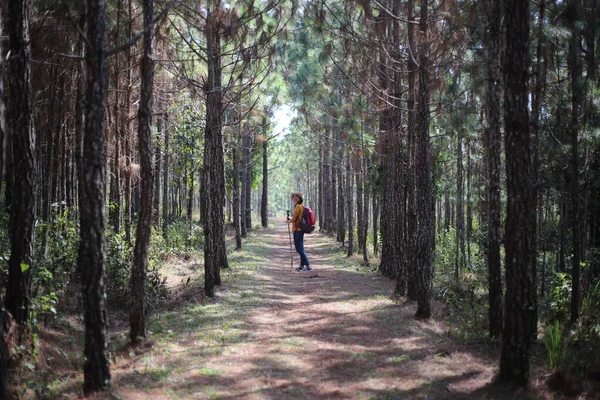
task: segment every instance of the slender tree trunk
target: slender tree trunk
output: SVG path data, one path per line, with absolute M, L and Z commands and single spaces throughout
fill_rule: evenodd
M 240 209 L 240 172 L 239 168 L 240 162 L 240 152 L 238 148 L 240 145 L 239 131 L 238 136 L 237 146 L 232 146 L 233 172 L 233 195 L 232 193 L 233 201 L 232 209 L 233 215 L 233 223 L 235 228 L 236 246 L 236 250 L 242 250 L 242 243 Z
M 132 244 L 131 230 L 132 206 L 132 159 L 130 125 L 129 119 L 131 110 L 132 82 L 133 57 L 131 47 L 128 47 L 126 51 L 127 57 L 127 76 L 126 95 L 125 114 L 122 119 L 123 126 L 122 131 L 125 136 L 126 175 L 125 182 L 125 208 L 124 212 L 125 226 L 125 234 L 127 243 Z M 133 12 L 133 0 L 129 0 L 128 9 L 128 19 L 127 36 L 130 40 L 132 36 Z
M 138 113 L 138 147 L 141 164 L 141 202 L 137 228 L 131 279 L 132 299 L 130 314 L 130 338 L 133 343 L 146 336 L 146 310 L 145 303 L 147 270 L 148 266 L 148 253 L 151 231 L 153 208 L 153 190 L 154 180 L 152 142 L 152 113 L 154 80 L 153 39 L 154 29 L 153 25 L 154 13 L 154 0 L 144 0 L 143 4 L 144 48 L 141 63 L 141 92 Z
M 571 101 L 571 122 L 570 126 L 571 142 L 571 199 L 572 247 L 572 272 L 571 323 L 578 321 L 581 298 L 581 258 L 582 240 L 580 215 L 579 162 L 579 145 L 578 132 L 581 126 L 580 121 L 582 110 L 584 91 L 583 68 L 580 48 L 581 44 L 581 30 L 583 23 L 583 11 L 580 0 L 571 0 L 572 19 L 570 53 L 571 81 L 572 96 Z
M 86 107 L 85 131 L 80 179 L 80 242 L 78 267 L 82 275 L 82 289 L 85 331 L 84 360 L 84 394 L 107 389 L 110 383 L 110 376 L 107 343 L 107 319 L 105 277 L 105 193 L 106 177 L 105 136 L 106 78 L 107 74 L 106 57 L 106 13 L 104 0 L 89 0 L 87 15 L 87 43 L 86 60 L 88 73 Z
M 534 320 L 536 312 L 535 273 L 533 269 L 534 247 L 535 211 L 532 188 L 532 169 L 529 130 L 528 99 L 528 57 L 530 0 L 507 0 L 505 4 L 504 27 L 506 42 L 503 68 L 505 89 L 504 99 L 505 143 L 507 191 L 507 207 L 505 245 L 506 280 L 505 319 L 500 367 L 500 379 L 525 386 L 529 378 L 529 352 Z
M 337 220 L 337 241 L 344 246 L 346 237 L 346 219 L 345 208 L 347 207 L 345 194 L 346 186 L 344 179 L 344 173 L 343 171 L 345 167 L 344 163 L 345 157 L 344 145 L 342 144 L 340 151 L 340 166 L 337 170 L 338 174 L 338 181 L 339 183 L 337 187 L 338 197 Z
M 500 179 L 501 163 L 500 159 L 502 138 L 500 128 L 500 53 L 501 49 L 500 20 L 500 0 L 487 0 L 486 5 L 486 11 L 489 30 L 486 49 L 488 77 L 487 84 L 486 107 L 487 120 L 486 139 L 487 172 L 488 178 L 487 207 L 488 225 L 487 240 L 488 286 L 489 310 L 489 336 L 499 338 L 501 334 L 503 321 L 502 296 L 501 261 L 501 220 Z
M 157 123 L 157 132 L 155 145 L 154 182 L 154 190 L 153 213 L 153 225 L 155 229 L 158 229 L 160 225 L 160 206 L 161 200 L 160 198 L 161 194 L 160 185 L 162 165 L 162 155 L 161 144 L 164 128 L 164 120 L 162 115 L 159 115 Z
M 163 235 L 166 235 L 170 220 L 169 207 L 169 195 L 170 179 L 169 175 L 170 157 L 169 150 L 170 152 L 170 138 L 168 120 L 168 116 L 166 113 L 164 116 L 164 152 L 163 185 L 163 196 L 162 200 L 163 204 L 163 219 L 162 224 Z
M 247 198 L 249 194 L 248 187 L 250 185 L 249 178 L 250 154 L 249 133 L 245 130 L 242 137 L 242 147 L 241 151 L 242 159 L 242 176 L 240 202 L 241 224 L 241 232 L 242 238 L 246 238 L 248 230 L 249 230 L 247 214 L 248 212 L 249 202 Z M 241 121 L 240 124 L 240 130 L 241 128 Z
M 332 177 L 331 158 L 331 129 L 328 125 L 325 129 L 323 149 L 323 204 L 324 230 L 328 233 L 332 233 L 333 223 L 333 194 L 332 196 L 333 191 L 331 177 Z
M 114 78 L 114 105 L 113 112 L 114 116 L 115 150 L 111 183 L 111 194 L 110 198 L 112 203 L 110 207 L 110 223 L 115 233 L 119 233 L 121 229 L 121 169 L 120 164 L 121 152 L 121 139 L 122 133 L 120 130 L 121 126 L 120 121 L 120 110 L 122 106 L 120 103 L 120 93 L 121 89 L 120 84 L 119 55 L 115 55 Z M 121 17 L 122 0 L 118 0 L 117 5 L 117 19 L 115 28 L 114 41 L 115 45 L 119 42 L 119 38 Z
M 455 266 L 455 281 L 458 282 L 460 271 L 465 270 L 465 246 L 464 223 L 464 197 L 463 190 L 464 186 L 463 177 L 463 162 L 462 157 L 463 153 L 462 140 L 462 136 L 459 128 L 458 127 L 457 154 L 457 205 L 456 220 L 455 224 L 456 228 L 456 243 Z
M 346 156 L 346 206 L 347 210 L 348 232 L 348 243 L 347 256 L 349 257 L 353 255 L 354 251 L 354 211 L 353 206 L 354 202 L 353 193 L 353 178 L 350 158 L 352 154 L 349 147 Z
M 268 228 L 268 145 L 266 127 L 266 118 L 264 118 L 262 123 L 263 127 L 264 142 L 262 143 L 263 149 L 263 163 L 262 167 L 263 169 L 262 186 L 261 209 L 261 223 L 263 228 Z
M 31 57 L 29 27 L 29 2 L 25 0 L 8 0 L 7 32 L 9 39 L 9 51 L 11 55 L 8 61 L 7 73 L 9 85 L 7 118 L 9 122 L 8 133 L 10 137 L 11 169 L 12 176 L 8 180 L 8 190 L 11 194 L 10 221 L 11 251 L 8 264 L 8 277 L 5 298 L 6 309 L 12 316 L 19 327 L 19 341 L 28 320 L 29 313 L 33 255 L 35 240 L 36 200 L 36 173 L 32 91 L 31 86 Z
M 226 253 L 224 224 L 225 173 L 221 116 L 222 112 L 221 52 L 220 33 L 221 15 L 222 11 L 220 0 L 210 0 L 206 27 L 207 61 L 208 72 L 206 88 L 206 112 L 207 118 L 205 130 L 204 164 L 204 184 L 203 188 L 204 198 L 204 234 L 205 238 L 204 251 L 205 277 L 205 294 L 209 297 L 215 297 L 214 287 L 221 285 L 220 268 L 228 268 L 228 262 Z
M 4 89 L 4 50 L 2 41 L 0 41 L 0 212 L 4 211 L 3 203 L 1 199 L 2 197 L 2 185 L 4 181 L 4 176 L 6 164 L 6 153 L 7 137 L 5 113 L 5 102 L 4 98 L 5 94 Z M 2 21 L 3 15 L 0 10 L 0 38 L 4 35 Z M 3 382 L 2 377 L 4 376 L 0 376 L 0 383 Z M 2 393 L 3 386 L 0 390 L 0 396 Z M 2 329 L 2 325 L 0 325 L 0 329 Z

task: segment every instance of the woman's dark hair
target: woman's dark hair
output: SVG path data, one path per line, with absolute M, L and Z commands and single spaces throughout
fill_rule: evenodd
M 300 197 L 299 198 L 298 204 L 302 204 L 303 203 L 303 199 L 304 198 Z

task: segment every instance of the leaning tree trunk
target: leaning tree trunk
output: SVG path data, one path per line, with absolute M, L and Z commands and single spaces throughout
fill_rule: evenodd
M 431 312 L 431 269 L 434 247 L 433 239 L 434 219 L 434 203 L 431 166 L 431 148 L 429 134 L 429 74 L 428 70 L 429 56 L 427 47 L 428 33 L 428 16 L 429 0 L 421 0 L 421 10 L 419 27 L 421 36 L 420 43 L 419 90 L 418 121 L 416 129 L 415 158 L 417 167 L 415 179 L 415 198 L 417 202 L 417 224 L 415 245 L 415 282 L 418 307 L 415 317 L 422 319 L 430 318 Z
M 501 146 L 502 140 L 500 128 L 500 54 L 501 48 L 500 23 L 500 0 L 488 0 L 486 11 L 489 29 L 486 50 L 488 74 L 486 108 L 488 126 L 485 139 L 487 158 L 488 190 L 488 200 L 487 209 L 488 221 L 487 244 L 489 316 L 489 333 L 491 337 L 500 338 L 503 322 L 501 264 L 501 211 L 500 192 Z
M 138 113 L 138 145 L 141 164 L 141 201 L 139 217 L 137 226 L 131 280 L 132 295 L 130 315 L 130 338 L 133 343 L 146 336 L 146 320 L 145 303 L 146 281 L 148 262 L 148 251 L 151 233 L 153 209 L 153 191 L 154 181 L 152 139 L 152 108 L 154 77 L 153 44 L 153 33 L 154 5 L 153 0 L 144 0 L 143 7 L 144 37 L 144 51 L 141 62 L 141 92 Z
M 506 42 L 503 68 L 505 89 L 504 102 L 505 140 L 507 195 L 507 208 L 505 242 L 506 285 L 505 306 L 505 319 L 500 367 L 500 376 L 502 380 L 524 385 L 529 381 L 529 352 L 534 320 L 537 310 L 535 287 L 534 251 L 535 208 L 533 204 L 532 171 L 529 129 L 528 100 L 528 56 L 530 5 L 530 0 L 507 0 L 505 4 L 504 27 Z
M 208 72 L 206 90 L 206 117 L 204 156 L 204 183 L 203 187 L 204 229 L 205 242 L 204 247 L 205 281 L 205 294 L 209 297 L 215 297 L 214 287 L 221 285 L 220 268 L 228 268 L 225 242 L 224 221 L 225 177 L 221 115 L 222 115 L 221 50 L 220 38 L 221 8 L 220 0 L 211 0 L 206 27 L 207 59 Z
M 8 179 L 8 192 L 10 192 L 10 225 L 11 251 L 8 266 L 8 277 L 5 298 L 6 309 L 12 316 L 22 332 L 28 320 L 30 300 L 31 277 L 35 236 L 36 204 L 36 193 L 35 182 L 36 178 L 35 145 L 33 130 L 33 107 L 31 83 L 29 21 L 29 2 L 22 0 L 8 0 L 8 23 L 9 51 L 11 55 L 8 61 L 7 73 L 9 81 L 9 104 L 7 116 L 9 123 L 8 132 L 10 136 L 11 154 L 11 175 Z
M 85 333 L 84 358 L 84 394 L 106 389 L 110 382 L 109 362 L 107 347 L 107 319 L 105 277 L 105 190 L 106 180 L 105 137 L 106 77 L 107 73 L 106 58 L 106 13 L 104 0 L 89 0 L 88 4 L 87 19 L 87 38 L 88 48 L 86 52 L 87 74 L 88 80 L 87 85 L 85 131 L 80 179 L 80 241 L 78 267 L 82 276 L 82 292 Z

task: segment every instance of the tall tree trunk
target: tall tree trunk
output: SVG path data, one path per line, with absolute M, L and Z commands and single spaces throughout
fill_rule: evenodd
M 262 180 L 262 186 L 261 209 L 261 224 L 263 228 L 268 228 L 268 145 L 266 127 L 267 122 L 264 116 L 262 121 L 264 141 L 262 144 L 263 156 L 263 162 L 262 169 L 263 173 Z
M 332 174 L 331 161 L 331 127 L 326 126 L 324 135 L 323 154 L 323 209 L 324 225 L 323 229 L 328 233 L 332 233 L 333 223 L 333 194 L 332 196 L 333 191 L 331 178 Z
M 162 165 L 162 155 L 161 144 L 164 128 L 164 121 L 162 113 L 158 118 L 157 125 L 157 132 L 155 144 L 154 182 L 154 189 L 153 212 L 153 225 L 155 229 L 158 229 L 160 225 L 160 202 L 161 188 L 160 184 Z
M 242 238 L 246 238 L 249 229 L 247 216 L 249 205 L 248 195 L 250 194 L 248 188 L 250 184 L 249 179 L 250 153 L 249 132 L 245 129 L 242 135 L 242 147 L 241 151 L 242 159 L 242 176 L 240 202 L 241 234 Z M 240 129 L 242 129 L 240 121 L 239 123 Z
M 4 50 L 2 45 L 2 41 L 0 41 L 0 212 L 4 211 L 2 204 L 2 185 L 4 181 L 4 177 L 6 162 L 6 154 L 7 136 L 5 114 L 4 69 Z M 3 15 L 0 11 L 0 37 L 3 37 L 3 30 L 2 21 Z M 2 394 L 1 390 L 0 394 Z
M 460 271 L 465 269 L 466 265 L 465 246 L 464 217 L 464 197 L 463 190 L 464 186 L 463 177 L 463 162 L 462 157 L 463 153 L 461 129 L 459 126 L 458 130 L 457 149 L 457 205 L 456 220 L 455 224 L 456 228 L 456 243 L 455 266 L 455 281 L 458 282 Z
M 485 145 L 486 149 L 488 184 L 487 220 L 487 261 L 488 265 L 489 331 L 489 336 L 499 338 L 501 334 L 503 321 L 501 265 L 501 205 L 500 198 L 501 146 L 502 140 L 500 128 L 500 97 L 501 93 L 500 80 L 500 53 L 501 49 L 500 20 L 500 0 L 487 0 L 486 5 L 486 11 L 488 27 L 488 34 L 486 38 L 486 51 L 488 78 L 487 83 L 486 106 L 487 124 Z
M 571 72 L 571 106 L 572 104 L 570 129 L 571 141 L 571 196 L 572 250 L 572 272 L 571 323 L 578 321 L 581 298 L 581 251 L 582 247 L 581 240 L 583 236 L 581 232 L 579 189 L 579 147 L 578 132 L 581 128 L 580 119 L 583 103 L 584 89 L 583 70 L 581 52 L 581 30 L 583 22 L 583 9 L 580 0 L 571 0 L 572 19 L 571 24 L 570 62 Z
M 125 210 L 124 208 L 125 235 L 127 243 L 132 244 L 131 230 L 132 206 L 132 160 L 130 123 L 129 119 L 131 110 L 132 84 L 132 80 L 133 58 L 131 46 L 126 49 L 127 65 L 127 77 L 125 105 L 125 114 L 122 119 L 123 126 L 122 131 L 125 138 L 125 142 L 124 146 L 126 162 L 125 195 Z M 133 10 L 133 0 L 129 0 L 128 9 L 128 15 L 127 38 L 132 39 Z
M 152 138 L 152 109 L 154 80 L 153 39 L 154 29 L 153 25 L 154 13 L 154 0 L 144 0 L 143 4 L 144 48 L 141 63 L 141 90 L 138 114 L 138 148 L 141 164 L 141 202 L 138 222 L 136 232 L 136 237 L 131 278 L 132 296 L 130 315 L 130 338 L 133 343 L 146 336 L 146 315 L 145 308 L 146 280 L 148 264 L 148 251 L 152 225 L 153 203 L 153 188 L 154 182 Z
M 220 268 L 228 268 L 228 262 L 226 253 L 224 224 L 225 174 L 221 117 L 222 113 L 222 105 L 221 56 L 220 29 L 222 8 L 220 0 L 210 0 L 206 27 L 207 61 L 208 72 L 206 88 L 206 112 L 207 118 L 205 130 L 204 163 L 204 184 L 203 189 L 204 197 L 204 234 L 205 238 L 204 251 L 205 277 L 205 294 L 209 297 L 215 297 L 214 287 L 221 285 Z
M 240 163 L 240 153 L 239 148 L 240 144 L 239 128 L 238 130 L 237 146 L 232 146 L 233 172 L 233 188 L 232 201 L 233 223 L 235 228 L 236 250 L 241 250 L 242 248 L 241 219 L 240 202 L 240 171 L 239 167 Z
M 346 156 L 346 207 L 347 211 L 348 231 L 348 243 L 347 256 L 349 257 L 353 255 L 354 251 L 354 211 L 353 206 L 354 202 L 353 193 L 353 178 L 351 166 L 351 148 L 348 148 Z
M 528 59 L 530 0 L 507 0 L 505 4 L 504 29 L 506 42 L 503 68 L 505 89 L 504 100 L 505 143 L 507 192 L 507 208 L 505 242 L 506 285 L 505 308 L 505 319 L 500 367 L 500 379 L 525 386 L 529 377 L 529 352 L 534 320 L 537 309 L 535 287 L 535 273 L 533 269 L 534 250 L 535 208 L 533 202 L 531 157 L 528 106 Z
M 115 149 L 113 163 L 113 167 L 111 183 L 111 193 L 110 200 L 112 203 L 110 207 L 110 215 L 109 217 L 110 223 L 115 233 L 120 233 L 121 227 L 121 168 L 120 164 L 121 152 L 121 136 L 122 136 L 120 120 L 120 110 L 122 106 L 120 103 L 120 95 L 121 89 L 120 84 L 119 55 L 115 55 L 114 74 L 114 102 L 113 115 L 114 119 Z M 118 0 L 116 13 L 117 17 L 114 36 L 114 40 L 115 46 L 119 41 L 120 26 L 121 20 L 121 16 L 122 0 Z
M 416 87 L 418 79 L 419 67 L 416 61 L 418 54 L 418 50 L 415 37 L 416 21 L 414 10 L 414 0 L 407 0 L 408 15 L 407 34 L 409 50 L 411 55 L 408 59 L 408 97 L 407 101 L 408 111 L 408 171 L 407 188 L 406 243 L 407 265 L 406 277 L 407 287 L 407 298 L 413 301 L 417 299 L 416 288 L 416 266 L 415 259 L 417 248 L 417 241 L 416 243 L 418 220 L 417 221 L 416 176 L 417 168 L 415 151 L 417 139 L 417 108 Z
M 104 0 L 89 0 L 87 15 L 87 40 L 88 48 L 86 52 L 87 74 L 87 85 L 85 131 L 80 179 L 80 242 L 78 267 L 82 276 L 82 289 L 85 332 L 84 359 L 84 394 L 107 389 L 110 383 L 110 376 L 107 346 L 107 319 L 105 277 L 105 195 L 106 177 L 105 136 L 106 78 L 107 74 L 106 57 L 106 13 Z
M 163 199 L 162 197 L 163 209 L 162 211 L 163 215 L 163 219 L 162 224 L 163 235 L 166 235 L 170 220 L 169 207 L 169 197 L 170 179 L 169 175 L 170 157 L 169 150 L 170 152 L 170 134 L 168 122 L 168 116 L 166 113 L 164 116 L 164 152 L 163 185 Z
M 337 187 L 338 197 L 337 220 L 337 241 L 344 246 L 346 237 L 346 216 L 345 212 L 346 204 L 346 198 L 345 194 L 346 186 L 344 180 L 344 173 L 345 147 L 342 142 L 342 146 L 340 148 L 340 166 L 337 170 L 338 174 L 338 181 L 339 183 Z
M 8 23 L 9 51 L 11 55 L 8 61 L 7 75 L 9 80 L 9 104 L 7 116 L 9 122 L 8 133 L 10 137 L 11 169 L 12 176 L 8 180 L 8 190 L 11 194 L 10 221 L 11 252 L 8 264 L 8 277 L 5 298 L 6 309 L 20 327 L 21 334 L 28 320 L 29 312 L 33 255 L 35 239 L 36 201 L 36 173 L 32 91 L 31 86 L 31 58 L 29 28 L 29 2 L 25 0 L 8 0 Z
M 429 0 L 421 0 L 420 20 L 419 24 L 420 36 L 419 92 L 418 121 L 416 129 L 415 157 L 417 168 L 415 179 L 417 208 L 417 222 L 414 272 L 415 276 L 416 294 L 418 306 L 415 317 L 421 319 L 428 319 L 431 314 L 431 268 L 433 260 L 434 245 L 433 241 L 434 217 L 434 202 L 431 166 L 432 162 L 429 133 L 430 116 L 429 112 L 430 102 L 428 64 L 429 66 L 428 34 Z

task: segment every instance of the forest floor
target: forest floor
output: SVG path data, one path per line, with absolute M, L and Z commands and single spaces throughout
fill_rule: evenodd
M 175 264 L 168 269 L 168 281 L 172 288 L 169 300 L 151 313 L 148 340 L 134 349 L 127 345 L 127 317 L 116 315 L 111 320 L 111 355 L 112 393 L 92 397 L 98 399 L 304 399 L 553 399 L 543 384 L 543 370 L 535 370 L 531 386 L 525 390 L 501 386 L 494 383 L 499 351 L 497 347 L 464 344 L 449 336 L 440 318 L 424 321 L 414 320 L 415 305 L 390 298 L 395 283 L 359 264 L 358 258 L 347 258 L 332 239 L 318 233 L 306 236 L 306 248 L 314 272 L 302 273 L 291 270 L 288 233 L 284 221 L 278 221 L 276 228 L 254 231 L 245 243 L 244 251 L 230 253 L 231 269 L 222 272 L 223 286 L 219 289 L 215 300 L 208 300 L 201 296 L 203 281 L 197 261 Z M 76 398 L 81 396 L 82 373 L 80 360 L 74 360 L 68 350 L 57 351 L 56 347 L 43 352 L 63 361 L 53 363 L 49 385 L 54 398 Z M 80 350 L 81 340 L 76 340 Z

